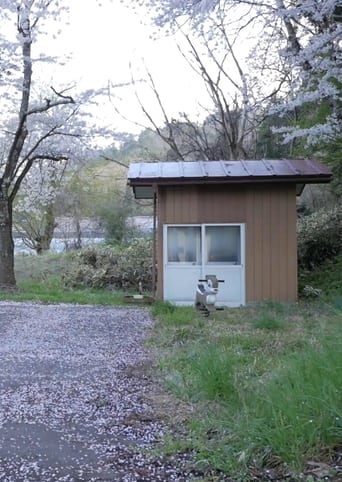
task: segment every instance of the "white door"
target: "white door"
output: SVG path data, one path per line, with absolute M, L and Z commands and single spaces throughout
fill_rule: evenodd
M 219 284 L 219 291 L 217 299 L 217 305 L 238 306 L 245 304 L 244 248 L 245 233 L 243 224 L 204 224 L 200 225 L 164 225 L 164 299 L 179 304 L 193 304 L 198 280 L 203 278 L 207 275 L 215 275 L 224 282 Z

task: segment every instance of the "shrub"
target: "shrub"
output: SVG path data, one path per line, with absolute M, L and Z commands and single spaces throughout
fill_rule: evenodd
M 152 286 L 152 244 L 151 240 L 145 239 L 140 239 L 132 242 L 129 246 L 101 247 L 88 247 L 74 254 L 70 267 L 63 277 L 64 282 L 67 287 L 115 288 L 120 289 L 136 289 L 137 291 L 140 281 L 144 290 L 150 290 Z
M 311 215 L 300 218 L 298 224 L 298 261 L 300 269 L 312 269 L 320 265 L 325 261 L 333 258 L 342 252 L 342 210 L 340 206 L 330 210 L 322 209 L 316 212 Z

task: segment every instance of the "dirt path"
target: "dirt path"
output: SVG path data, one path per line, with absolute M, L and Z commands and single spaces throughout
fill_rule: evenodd
M 153 324 L 148 311 L 143 309 L 71 305 L 52 305 L 0 302 L 0 481 L 12 482 L 31 481 L 136 481 L 182 481 L 197 480 L 195 473 L 187 470 L 187 455 L 167 460 L 147 453 L 152 448 L 160 444 L 165 433 L 165 422 L 154 413 L 149 402 L 151 391 L 155 390 L 153 383 L 140 368 L 150 361 L 143 344 L 146 331 Z

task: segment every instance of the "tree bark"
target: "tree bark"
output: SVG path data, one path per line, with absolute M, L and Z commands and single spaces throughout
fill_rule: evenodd
M 14 243 L 12 233 L 12 205 L 10 200 L 0 192 L 0 268 L 0 290 L 6 290 L 16 288 L 16 283 L 14 271 Z
M 48 206 L 45 221 L 44 228 L 41 234 L 38 235 L 34 241 L 36 253 L 39 255 L 45 252 L 49 251 L 51 242 L 53 238 L 54 231 L 57 224 L 56 223 L 53 204 Z

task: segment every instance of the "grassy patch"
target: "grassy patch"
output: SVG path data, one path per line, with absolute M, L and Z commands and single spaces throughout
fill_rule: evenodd
M 247 389 L 244 409 L 239 414 L 238 424 L 233 418 L 230 425 L 234 427 L 235 436 L 241 449 L 248 453 L 247 460 L 253 459 L 261 468 L 265 462 L 266 456 L 270 456 L 299 470 L 304 466 L 307 459 L 317 457 L 323 448 L 336 446 L 342 439 L 342 404 L 341 400 L 342 386 L 341 368 L 342 364 L 342 354 L 341 349 L 342 333 L 339 329 L 334 340 L 324 338 L 319 346 L 310 346 L 300 352 L 292 353 L 283 366 L 272 372 L 272 376 L 257 389 L 250 394 Z
M 122 304 L 122 294 L 103 290 L 88 289 L 76 290 L 71 290 L 65 289 L 61 281 L 60 277 L 56 276 L 43 281 L 29 280 L 18 282 L 19 291 L 7 293 L 0 291 L 0 300 L 23 301 L 27 301 L 51 303 L 67 303 L 92 304 L 115 305 Z
M 153 339 L 161 354 L 161 374 L 170 390 L 193 406 L 193 415 L 187 424 L 187 434 L 170 442 L 166 450 L 195 450 L 199 465 L 205 470 L 220 471 L 243 480 L 251 480 L 254 476 L 264 481 L 270 471 L 280 480 L 290 473 L 306 481 L 305 468 L 307 460 L 328 462 L 332 460 L 335 447 L 342 443 L 342 378 L 340 374 L 342 367 L 342 314 L 331 305 L 315 301 L 291 305 L 266 304 L 258 307 L 224 310 L 201 322 L 194 316 L 192 323 L 178 324 L 183 308 L 159 306 L 155 312 L 159 322 Z M 159 310 L 167 312 L 170 318 L 165 322 L 165 313 Z
M 47 281 L 51 277 L 60 276 L 65 273 L 70 263 L 70 253 L 56 254 L 58 253 L 47 253 L 39 256 L 23 254 L 19 254 L 15 256 L 15 275 L 18 283 L 30 281 Z
M 0 300 L 23 301 L 27 301 L 51 303 L 64 303 L 66 302 L 84 304 L 92 304 L 115 305 L 122 304 L 122 297 L 123 293 L 102 289 L 92 289 L 88 288 L 80 289 L 69 289 L 65 287 L 62 278 L 70 263 L 70 253 L 56 254 L 48 253 L 40 256 L 28 255 L 18 255 L 15 259 L 15 273 L 17 281 L 18 292 L 0 292 Z
M 153 304 L 152 308 L 152 312 L 153 316 L 157 317 L 162 323 L 170 327 L 175 326 L 180 326 L 184 325 L 193 324 L 198 314 L 193 307 L 178 307 L 168 302 L 157 301 Z
M 252 326 L 257 329 L 270 330 L 281 330 L 286 328 L 286 324 L 283 320 L 265 314 L 253 320 L 252 321 Z

